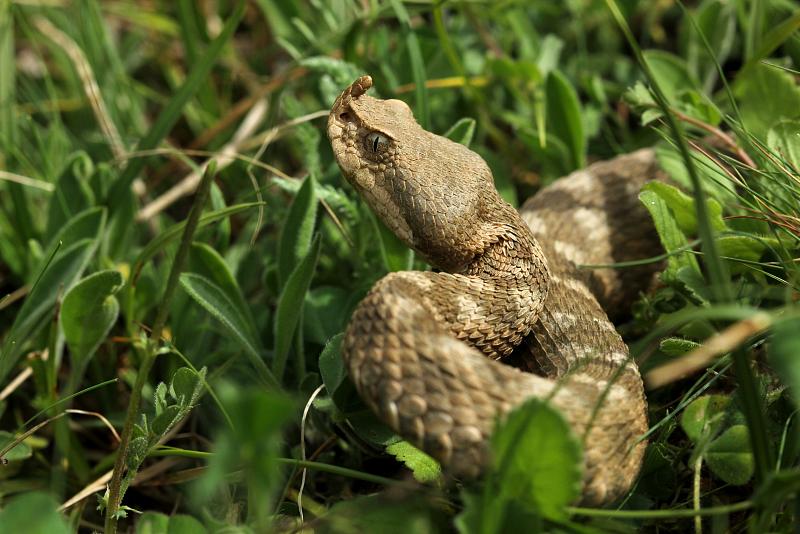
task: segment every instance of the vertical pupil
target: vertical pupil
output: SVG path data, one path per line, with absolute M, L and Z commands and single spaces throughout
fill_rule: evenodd
M 379 143 L 379 138 L 378 136 L 374 136 L 373 141 L 373 152 L 377 152 L 378 147 Z

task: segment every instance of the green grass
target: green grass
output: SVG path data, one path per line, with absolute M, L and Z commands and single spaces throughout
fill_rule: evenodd
M 0 523 L 44 532 L 131 529 L 143 532 L 292 531 L 305 526 L 327 532 L 445 531 L 488 532 L 519 530 L 602 532 L 793 531 L 800 508 L 800 253 L 800 3 L 793 0 L 706 0 L 690 3 L 466 1 L 438 2 L 387 0 L 161 2 L 101 1 L 0 2 L 0 452 Z M 389 271 L 426 267 L 378 222 L 341 177 L 324 133 L 325 114 L 340 90 L 364 72 L 373 75 L 376 96 L 405 99 L 423 126 L 469 145 L 488 161 L 502 196 L 517 205 L 543 185 L 587 163 L 653 145 L 677 187 L 649 186 L 642 192 L 665 250 L 655 261 L 667 261 L 658 288 L 631 304 L 629 317 L 618 325 L 647 379 L 660 385 L 648 392 L 651 428 L 645 465 L 635 487 L 623 500 L 603 510 L 575 507 L 578 450 L 557 414 L 541 403 L 526 404 L 493 439 L 501 465 L 480 485 L 457 487 L 440 478 L 438 464 L 402 442 L 369 414 L 347 379 L 338 348 L 350 313 L 372 284 Z M 664 373 L 689 371 L 684 357 L 711 339 L 715 348 L 686 378 Z

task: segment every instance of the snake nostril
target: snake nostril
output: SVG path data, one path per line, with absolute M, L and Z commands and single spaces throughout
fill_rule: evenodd
M 340 112 L 339 118 L 344 121 L 348 122 L 351 120 L 351 116 L 349 112 L 342 112 L 341 114 Z

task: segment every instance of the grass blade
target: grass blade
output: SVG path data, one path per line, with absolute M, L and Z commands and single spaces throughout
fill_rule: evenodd
M 279 389 L 279 384 L 262 359 L 262 351 L 258 340 L 252 333 L 255 327 L 248 320 L 220 287 L 210 280 L 194 273 L 183 273 L 180 278 L 181 286 L 194 300 L 219 321 L 226 331 L 241 345 L 264 385 L 271 389 Z
M 180 117 L 184 107 L 205 81 L 211 69 L 244 15 L 246 2 L 240 1 L 231 17 L 227 20 L 219 35 L 211 42 L 203 57 L 203 61 L 198 61 L 183 84 L 172 97 L 144 138 L 138 145 L 137 150 L 149 150 L 155 148 L 164 138 Z M 118 199 L 124 198 L 124 192 L 130 188 L 131 184 L 143 168 L 146 160 L 142 158 L 133 158 L 112 186 L 108 199 L 109 205 L 113 213 L 118 207 Z
M 315 270 L 321 247 L 321 241 L 318 235 L 314 240 L 307 255 L 295 268 L 289 277 L 278 302 L 275 320 L 275 346 L 273 368 L 273 373 L 280 382 L 283 377 L 294 333 L 302 313 L 303 302 Z

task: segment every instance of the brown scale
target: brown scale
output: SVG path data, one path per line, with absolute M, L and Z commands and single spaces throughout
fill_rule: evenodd
M 625 345 L 597 300 L 616 311 L 646 287 L 655 269 L 579 271 L 575 263 L 611 263 L 657 254 L 648 217 L 635 198 L 643 182 L 658 177 L 652 151 L 642 151 L 594 166 L 552 184 L 526 203 L 521 215 L 499 197 L 487 164 L 468 148 L 421 129 L 405 102 L 372 98 L 364 93 L 373 85 L 370 77 L 364 75 L 343 91 L 330 112 L 327 131 L 338 163 L 345 177 L 389 228 L 442 272 L 394 272 L 378 282 L 354 312 L 344 337 L 343 354 L 355 385 L 367 404 L 393 429 L 440 460 L 457 477 L 479 477 L 489 461 L 487 443 L 496 418 L 532 396 L 549 399 L 570 424 L 576 436 L 584 439 L 584 503 L 600 504 L 618 498 L 630 487 L 640 468 L 647 426 L 642 381 Z M 496 360 L 520 348 L 535 362 L 538 374 L 526 373 Z

